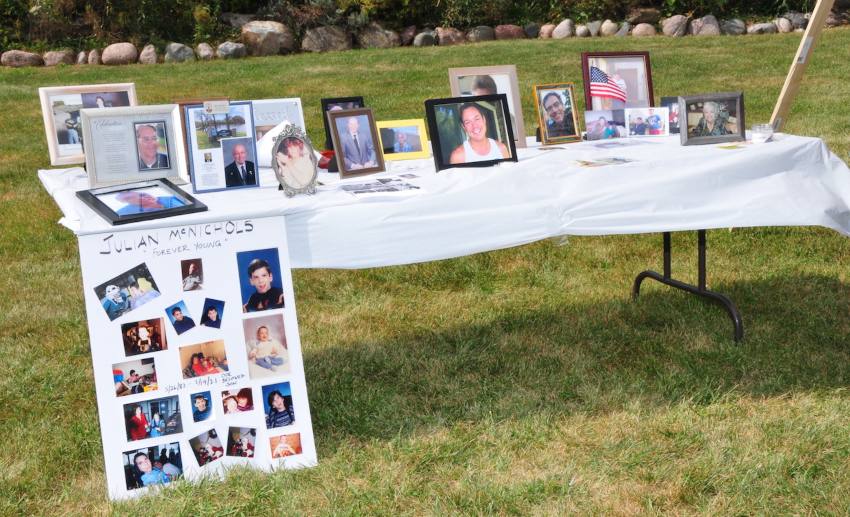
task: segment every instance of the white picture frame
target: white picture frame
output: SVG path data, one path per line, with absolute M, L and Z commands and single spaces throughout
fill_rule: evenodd
M 519 148 L 526 148 L 526 135 L 523 118 L 522 105 L 515 65 L 500 65 L 498 66 L 490 66 L 450 68 L 448 72 L 452 97 L 462 97 L 483 95 L 506 94 L 514 136 L 515 146 Z M 476 89 L 473 84 L 478 76 L 489 76 L 491 84 L 495 84 L 495 91 L 491 91 L 492 86 L 486 90 Z
M 97 108 L 101 103 L 105 107 L 128 107 L 137 106 L 135 83 L 113 83 L 106 84 L 76 85 L 38 88 L 50 160 L 51 165 L 68 165 L 85 163 L 79 111 L 86 108 Z
M 161 178 L 165 178 L 176 184 L 188 184 L 185 150 L 180 123 L 179 107 L 175 104 L 96 109 L 84 109 L 80 111 L 82 122 L 83 140 L 87 142 L 85 160 L 91 188 Z M 156 153 L 155 161 L 146 166 L 145 155 L 153 147 Z

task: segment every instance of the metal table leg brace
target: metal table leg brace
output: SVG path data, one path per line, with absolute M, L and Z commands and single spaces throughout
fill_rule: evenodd
M 663 232 L 663 275 L 651 270 L 647 270 L 638 274 L 633 284 L 632 295 L 633 300 L 637 300 L 643 280 L 648 277 L 664 284 L 708 299 L 723 306 L 730 317 L 734 326 L 734 341 L 739 342 L 743 337 L 743 325 L 741 316 L 733 301 L 723 294 L 717 293 L 706 288 L 706 230 L 698 230 L 698 285 L 693 285 L 671 278 L 671 232 Z

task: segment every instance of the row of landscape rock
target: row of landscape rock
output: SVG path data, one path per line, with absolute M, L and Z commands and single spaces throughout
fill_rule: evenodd
M 479 26 L 466 31 L 443 27 L 419 30 L 413 25 L 400 32 L 385 29 L 373 21 L 353 36 L 341 27 L 331 26 L 316 27 L 306 31 L 299 45 L 292 30 L 280 22 L 255 20 L 249 15 L 226 13 L 222 16 L 224 21 L 241 30 L 241 42 L 226 41 L 214 48 L 207 43 L 201 43 L 194 48 L 180 43 L 169 43 L 161 56 L 150 43 L 140 50 L 130 42 L 113 43 L 102 50 L 95 49 L 90 51 L 55 50 L 40 54 L 17 50 L 5 51 L 0 58 L 2 65 L 11 67 L 86 64 L 121 65 L 135 63 L 182 62 L 200 60 L 241 58 L 247 56 L 265 56 L 292 53 L 299 49 L 306 52 L 322 52 L 364 48 L 386 48 L 407 45 L 419 46 L 450 45 L 496 40 L 533 38 L 548 39 L 563 39 L 575 37 L 643 37 L 661 34 L 672 37 L 712 35 L 740 35 L 802 31 L 808 23 L 809 14 L 790 12 L 770 22 L 747 24 L 741 19 L 718 20 L 713 14 L 696 19 L 682 14 L 663 19 L 661 12 L 653 8 L 640 8 L 632 11 L 622 24 L 609 20 L 577 24 L 568 18 L 557 24 L 500 25 L 495 27 Z M 827 27 L 848 23 L 847 13 L 832 12 L 826 23 Z

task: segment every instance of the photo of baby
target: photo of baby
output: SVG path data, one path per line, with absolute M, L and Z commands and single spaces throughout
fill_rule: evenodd
M 290 363 L 284 329 L 283 315 L 273 315 L 247 319 L 243 321 L 243 327 L 249 367 L 249 377 L 253 379 L 270 377 L 290 372 Z

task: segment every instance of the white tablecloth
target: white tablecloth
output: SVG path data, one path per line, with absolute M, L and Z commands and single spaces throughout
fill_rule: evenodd
M 196 196 L 211 208 L 208 212 L 112 227 L 75 197 L 75 191 L 89 188 L 83 169 L 39 170 L 39 177 L 64 214 L 61 223 L 79 234 L 190 224 L 285 214 L 293 268 L 361 268 L 430 261 L 514 246 L 556 236 L 622 234 L 756 226 L 824 226 L 850 236 L 850 171 L 845 163 L 829 151 L 820 139 L 779 134 L 773 142 L 726 149 L 716 145 L 680 147 L 677 136 L 615 141 L 632 145 L 600 148 L 600 141 L 569 144 L 546 150 L 536 147 L 518 150 L 519 163 L 504 163 L 494 167 L 453 169 L 435 173 L 432 160 L 392 163 L 388 174 L 411 173 L 420 176 L 409 181 L 422 189 L 411 195 L 392 194 L 361 200 L 332 185 L 321 187 L 318 195 L 287 198 L 278 190 L 270 170 L 261 171 L 261 184 L 269 187 L 220 192 Z M 608 157 L 629 158 L 629 163 L 592 168 L 579 166 L 578 160 L 596 160 Z

